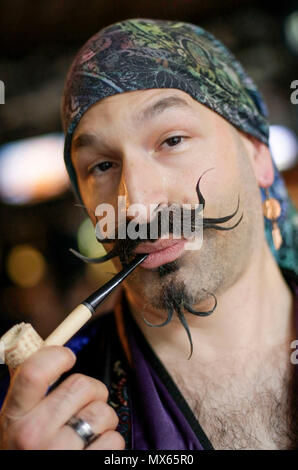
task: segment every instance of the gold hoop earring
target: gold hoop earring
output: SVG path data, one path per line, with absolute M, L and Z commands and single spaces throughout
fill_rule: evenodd
M 263 213 L 266 218 L 272 221 L 272 237 L 274 246 L 276 250 L 280 250 L 279 249 L 282 243 L 282 236 L 279 228 L 277 222 L 277 220 L 281 213 L 281 206 L 278 200 L 274 198 L 270 198 L 268 188 L 266 188 L 266 200 L 262 203 L 263 209 Z

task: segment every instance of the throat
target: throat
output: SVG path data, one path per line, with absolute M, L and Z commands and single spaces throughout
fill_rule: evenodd
M 250 450 L 289 449 L 298 448 L 298 402 L 297 377 L 293 366 L 289 362 L 289 356 L 279 354 L 273 358 L 261 363 L 255 361 L 256 357 L 251 357 L 246 366 L 231 370 L 227 369 L 228 358 L 204 367 L 187 367 L 181 368 L 181 364 L 167 362 L 166 367 L 197 420 L 215 449 L 236 450 L 246 449 Z

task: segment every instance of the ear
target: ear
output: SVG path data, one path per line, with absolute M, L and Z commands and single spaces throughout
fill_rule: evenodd
M 265 188 L 271 186 L 274 180 L 274 171 L 272 159 L 269 148 L 263 143 L 254 137 L 250 135 L 246 134 L 242 134 L 242 139 L 245 146 L 248 152 L 253 169 L 259 186 Z

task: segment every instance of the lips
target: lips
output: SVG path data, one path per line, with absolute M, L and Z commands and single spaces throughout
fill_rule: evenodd
M 158 267 L 166 263 L 173 261 L 182 255 L 184 251 L 184 247 L 186 240 L 160 239 L 153 243 L 142 243 L 135 249 L 135 253 L 150 253 L 146 260 L 139 266 L 148 269 L 150 269 Z

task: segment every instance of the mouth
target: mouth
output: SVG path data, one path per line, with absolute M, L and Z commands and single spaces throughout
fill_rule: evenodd
M 185 239 L 173 240 L 175 239 L 160 239 L 153 243 L 142 243 L 133 251 L 137 254 L 143 253 L 147 253 L 150 255 L 141 263 L 140 267 L 147 269 L 157 268 L 157 267 L 175 260 L 183 254 L 186 241 Z

